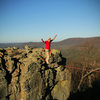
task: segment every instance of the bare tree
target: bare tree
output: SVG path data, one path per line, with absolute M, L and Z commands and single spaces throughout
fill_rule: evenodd
M 92 82 L 91 79 L 92 78 L 88 76 L 91 75 L 94 71 L 99 70 L 100 70 L 100 67 L 99 69 L 96 63 L 97 52 L 95 47 L 91 44 L 90 43 L 86 43 L 84 48 L 86 49 L 83 50 L 83 54 L 81 55 L 82 57 L 81 61 L 82 59 L 81 64 L 82 62 L 82 69 L 81 76 L 77 89 L 80 90 L 81 88 L 81 84 L 82 86 L 83 80 L 87 77 L 88 77 L 88 81 L 91 82 Z M 85 69 L 87 70 L 84 70 Z

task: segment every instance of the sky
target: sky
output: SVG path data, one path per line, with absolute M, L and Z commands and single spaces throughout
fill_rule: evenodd
M 42 37 L 45 40 L 49 38 L 49 37 L 53 38 L 57 33 L 57 37 L 55 41 L 60 41 L 64 39 L 78 37 L 95 37 L 100 36 L 100 0 L 0 0 L 0 43 L 4 43 L 21 42 L 40 42 Z

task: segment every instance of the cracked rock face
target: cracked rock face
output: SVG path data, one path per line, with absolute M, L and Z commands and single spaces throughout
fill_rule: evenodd
M 54 49 L 50 50 L 52 51 L 52 55 L 51 55 L 49 60 L 50 64 L 48 65 L 46 64 L 44 60 L 46 56 L 44 50 L 43 52 L 42 48 L 33 49 L 29 48 L 21 49 L 8 48 L 4 49 L 1 48 L 0 51 L 2 54 L 0 57 L 0 100 L 67 100 L 67 99 L 69 96 L 71 89 L 71 73 L 65 68 L 61 66 L 63 63 L 63 58 L 61 55 L 60 51 Z M 41 51 L 42 53 L 41 57 L 40 58 Z

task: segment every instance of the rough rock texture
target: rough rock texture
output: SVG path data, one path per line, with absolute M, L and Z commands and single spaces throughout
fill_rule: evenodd
M 69 97 L 71 85 L 71 73 L 65 68 L 61 66 L 63 63 L 63 59 L 59 50 L 52 49 L 52 56 L 50 56 L 50 61 L 49 59 L 50 64 L 48 66 L 45 62 L 44 59 L 46 56 L 44 50 L 43 53 L 42 50 L 42 48 L 32 49 L 27 46 L 26 45 L 25 49 L 12 48 L 0 49 L 0 53 L 2 54 L 0 57 L 0 100 L 67 100 L 68 96 Z M 41 52 L 42 54 L 43 55 L 39 56 Z
M 6 72 L 3 67 L 1 61 L 1 57 L 0 60 L 0 100 L 5 100 L 5 98 L 8 94 L 8 90 L 6 76 Z

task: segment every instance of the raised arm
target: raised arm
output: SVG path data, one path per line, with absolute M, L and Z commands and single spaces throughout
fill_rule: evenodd
M 58 36 L 56 34 L 55 37 L 51 40 L 56 40 L 54 39 Z
M 41 39 L 44 44 L 46 42 L 42 39 Z

